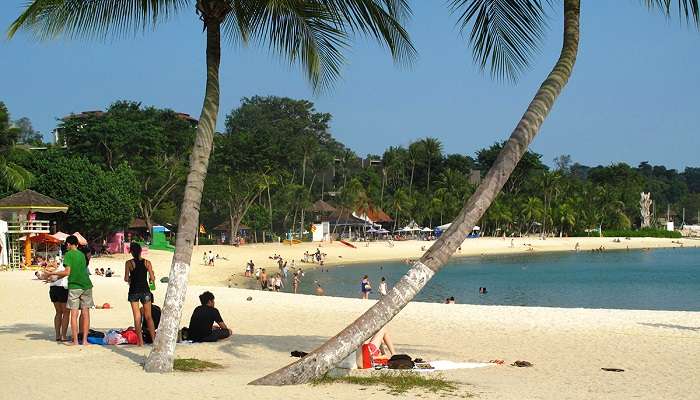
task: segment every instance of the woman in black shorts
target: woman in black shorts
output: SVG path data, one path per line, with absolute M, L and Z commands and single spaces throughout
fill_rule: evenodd
M 138 347 L 143 345 L 142 319 L 139 302 L 143 304 L 143 314 L 150 337 L 155 339 L 155 329 L 151 311 L 151 305 L 153 300 L 153 296 L 149 287 L 149 281 L 152 285 L 155 281 L 155 276 L 150 261 L 146 260 L 141 257 L 141 246 L 137 243 L 132 242 L 130 245 L 130 252 L 133 259 L 126 262 L 124 278 L 125 282 L 129 283 L 128 301 L 131 305 L 138 342 Z
M 55 330 L 55 340 L 58 342 L 67 341 L 67 330 L 70 317 L 70 311 L 67 307 L 68 292 L 67 285 L 67 277 L 63 277 L 52 282 L 49 280 L 49 297 L 55 308 L 54 324 Z M 62 265 L 55 268 L 56 273 L 64 270 Z

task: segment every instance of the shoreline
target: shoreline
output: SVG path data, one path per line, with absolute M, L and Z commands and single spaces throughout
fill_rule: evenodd
M 190 277 L 191 285 L 204 285 L 254 288 L 255 280 L 243 276 L 246 263 L 251 259 L 256 267 L 265 268 L 274 273 L 279 271 L 277 263 L 269 258 L 275 253 L 290 261 L 288 268 L 292 269 L 291 260 L 295 261 L 294 266 L 306 270 L 316 269 L 322 267 L 317 263 L 304 263 L 300 261 L 305 251 L 312 253 L 318 249 L 327 255 L 323 267 L 343 267 L 344 265 L 395 262 L 418 259 L 434 241 L 409 241 L 393 242 L 393 248 L 386 242 L 353 242 L 356 248 L 346 246 L 337 241 L 329 243 L 302 243 L 291 246 L 277 243 L 249 244 L 238 247 L 227 245 L 217 245 L 195 246 L 193 253 Z M 536 237 L 513 238 L 513 248 L 510 239 L 484 237 L 476 239 L 466 239 L 460 249 L 449 259 L 489 256 L 533 254 L 546 254 L 562 252 L 574 252 L 575 244 L 579 243 L 581 253 L 604 247 L 605 251 L 628 250 L 650 250 L 662 248 L 700 248 L 700 240 L 686 239 L 640 238 L 623 239 L 618 243 L 607 237 L 548 238 L 544 240 Z M 145 255 L 152 263 L 158 279 L 169 274 L 172 253 L 152 250 Z M 130 258 L 127 254 L 93 258 L 91 267 L 110 267 L 119 272 L 123 271 L 123 263 Z M 213 268 L 203 265 L 201 255 L 210 250 L 220 256 Z

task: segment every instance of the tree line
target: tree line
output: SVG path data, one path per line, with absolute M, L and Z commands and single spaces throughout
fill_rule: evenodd
M 412 221 L 431 228 L 452 221 L 475 188 L 476 180 L 491 167 L 504 144 L 499 142 L 470 154 L 445 153 L 439 138 L 427 137 L 403 146 L 391 146 L 380 153 L 362 158 L 332 136 L 330 130 L 331 114 L 317 111 L 311 101 L 270 96 L 245 98 L 226 117 L 225 130 L 216 134 L 199 217 L 207 230 L 226 221 L 232 234 L 242 225 L 250 226 L 256 240 L 268 240 L 292 231 L 298 234 L 312 222 L 311 205 L 318 199 L 352 210 L 382 209 L 394 219 L 387 227 L 396 229 Z M 10 121 L 6 107 L 0 104 L 4 168 L 1 185 L 6 195 L 21 187 L 29 187 L 72 205 L 67 215 L 58 221 L 67 231 L 79 230 L 98 240 L 113 231 L 125 228 L 136 217 L 144 219 L 149 227 L 157 223 L 176 227 L 197 121 L 171 110 L 146 107 L 134 101 L 117 101 L 104 111 L 71 115 L 60 120 L 57 127 L 59 144 L 44 144 L 34 136 L 30 144 L 47 150 L 28 150 L 21 126 Z M 555 158 L 550 168 L 536 152 L 528 151 L 480 222 L 483 233 L 491 235 L 541 233 L 556 235 L 580 235 L 597 228 L 618 230 L 640 227 L 639 193 L 651 191 L 657 216 L 665 219 L 670 209 L 671 219 L 680 224 L 685 210 L 685 223 L 696 223 L 700 206 L 700 168 L 687 167 L 683 172 L 642 161 L 636 168 L 623 163 L 592 167 L 576 163 L 567 154 Z M 32 126 L 25 117 L 24 126 Z

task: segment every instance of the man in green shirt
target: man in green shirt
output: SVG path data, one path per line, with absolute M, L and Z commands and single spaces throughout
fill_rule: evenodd
M 87 262 L 84 253 L 78 249 L 78 238 L 72 235 L 65 239 L 68 250 L 64 256 L 63 262 L 65 270 L 54 274 L 58 277 L 68 276 L 68 300 L 67 305 L 70 310 L 70 316 L 72 340 L 72 345 L 78 345 L 78 313 L 81 312 L 80 319 L 83 341 L 83 345 L 88 345 L 87 338 L 89 330 L 90 320 L 89 309 L 95 306 L 92 296 L 92 286 L 87 267 Z

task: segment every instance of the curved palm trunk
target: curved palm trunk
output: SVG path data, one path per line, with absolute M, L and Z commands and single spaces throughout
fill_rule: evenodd
M 388 294 L 337 335 L 300 360 L 250 383 L 260 385 L 279 385 L 304 383 L 324 374 L 390 321 L 424 286 L 442 267 L 488 208 L 504 185 L 539 129 L 572 72 L 578 48 L 580 0 L 564 0 L 564 42 L 560 56 L 554 68 L 541 86 L 484 180 L 463 208 L 453 224 L 413 266 Z
M 188 277 L 195 236 L 197 235 L 200 203 L 211 151 L 219 106 L 220 27 L 225 11 L 221 17 L 204 17 L 207 33 L 207 46 L 206 50 L 207 76 L 205 96 L 194 145 L 190 159 L 190 169 L 187 180 L 178 226 L 176 249 L 174 254 L 160 323 L 153 349 L 147 359 L 144 367 L 147 372 L 169 372 L 173 369 L 176 341 L 186 293 Z

